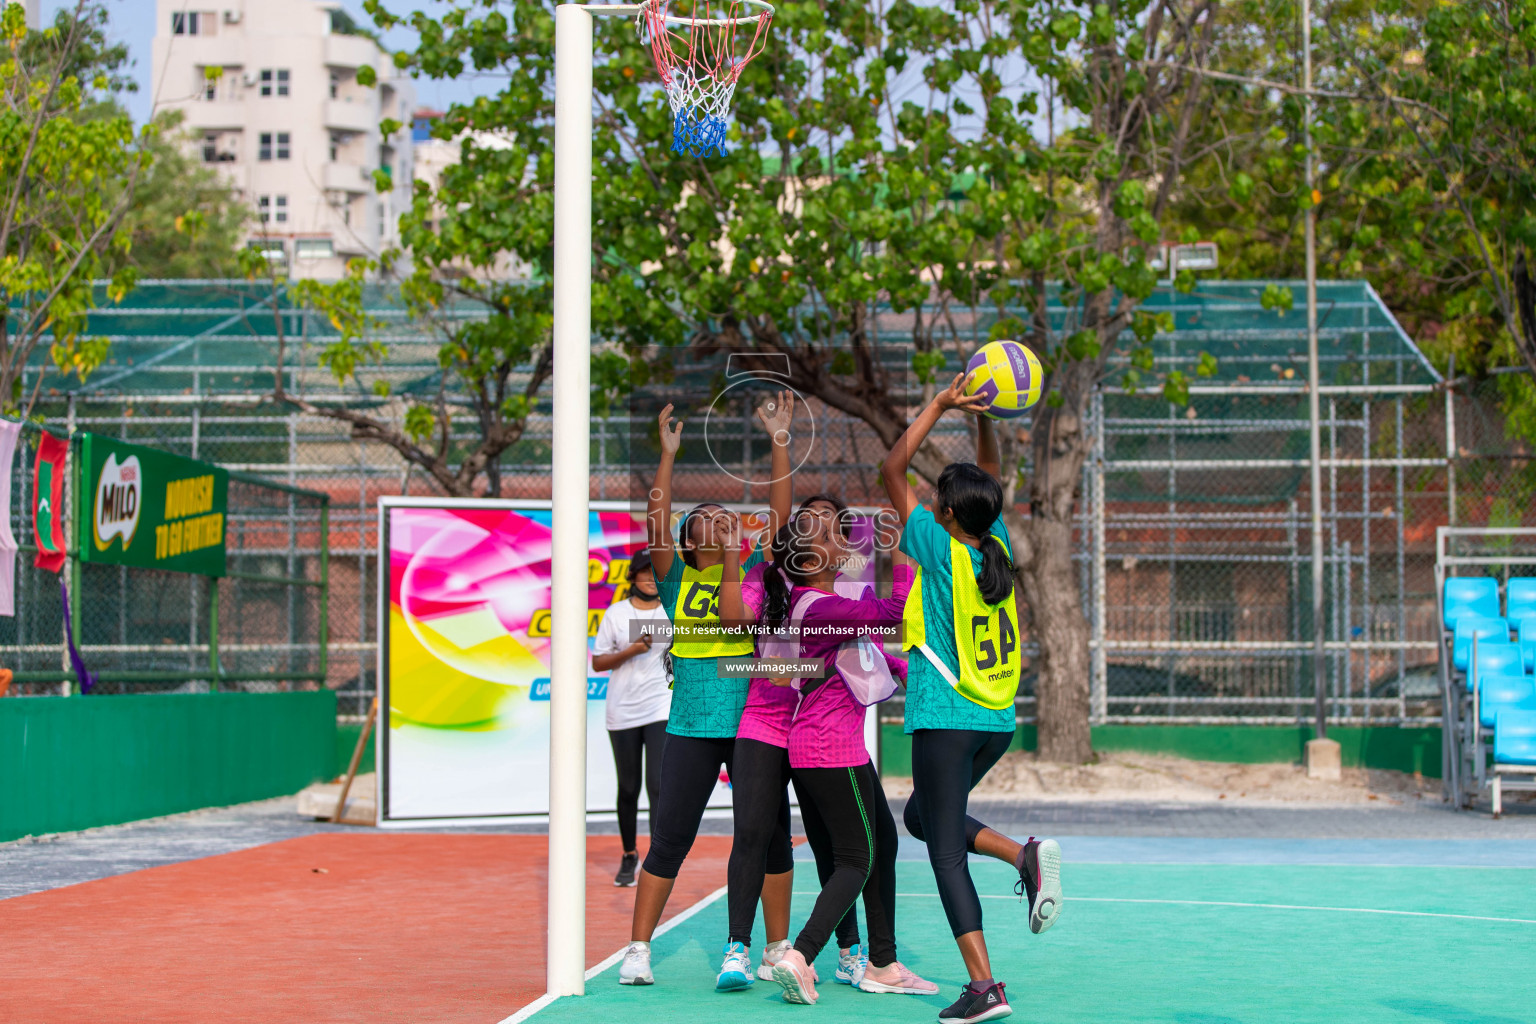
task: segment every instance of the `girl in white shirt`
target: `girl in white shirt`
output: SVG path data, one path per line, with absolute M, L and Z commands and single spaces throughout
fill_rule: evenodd
M 664 627 L 670 620 L 662 607 L 649 554 L 643 550 L 632 558 L 627 574 L 630 585 L 629 599 L 612 604 L 605 612 L 595 639 L 591 664 L 596 672 L 610 672 L 606 698 L 606 719 L 618 774 L 617 812 L 624 853 L 614 885 L 624 887 L 635 886 L 638 861 L 636 842 L 638 800 L 642 777 L 642 754 L 644 786 L 651 806 L 655 806 L 658 773 L 670 707 L 671 695 L 663 658 L 669 643 Z

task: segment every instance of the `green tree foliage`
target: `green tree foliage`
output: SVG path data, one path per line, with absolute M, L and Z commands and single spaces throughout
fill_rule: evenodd
M 43 378 L 36 370 L 24 394 L 23 376 L 36 348 L 46 343 L 53 367 L 61 374 L 88 375 L 106 357 L 107 341 L 84 335 L 87 314 L 93 303 L 92 281 L 105 273 L 112 255 L 126 252 L 131 241 L 121 225 L 147 160 L 143 146 L 153 127 L 137 138 L 126 115 L 102 115 L 95 109 L 110 80 L 104 72 L 83 83 L 73 72 L 92 36 L 91 5 L 82 0 L 39 39 L 29 37 L 21 5 L 6 5 L 0 16 L 0 229 L 0 302 L 9 312 L 0 327 L 0 402 L 10 411 L 28 412 Z M 120 297 L 132 283 L 133 271 L 124 267 L 115 274 L 110 292 Z
M 191 151 L 180 110 L 159 113 L 144 141 L 148 160 L 122 227 L 131 240 L 127 251 L 109 257 L 109 268 L 132 267 L 142 279 L 230 277 L 238 273 L 237 251 L 250 218 L 249 205 L 223 177 Z
M 1087 632 L 1070 571 L 1071 506 L 1088 447 L 1086 405 L 1116 358 L 1144 352 L 1157 325 L 1137 309 L 1156 284 L 1142 247 L 1157 241 L 1187 165 L 1211 155 L 1213 91 L 1191 69 L 1218 59 L 1234 22 L 1217 19 L 1218 3 L 962 0 L 953 4 L 787 0 L 779 4 L 764 52 L 746 69 L 736 90 L 729 156 L 701 160 L 670 153 L 671 115 L 643 43 L 627 19 L 597 19 L 593 329 L 606 340 L 593 381 L 618 390 L 626 362 L 638 384 L 678 346 L 788 355 L 797 389 L 859 419 L 890 444 L 938 367 L 989 339 L 981 328 L 954 315 L 963 306 L 1027 307 L 1033 314 L 997 328 L 1026 336 L 1048 366 L 1050 395 L 1031 425 L 1033 478 L 1022 481 L 1033 516 L 1010 523 L 1041 646 L 1041 743 L 1048 757 L 1087 757 Z M 551 255 L 553 20 L 549 2 L 461 0 L 407 19 L 420 44 L 395 62 L 421 77 L 496 74 L 505 84 L 496 93 L 450 109 L 437 131 L 463 141 L 463 160 L 435 195 L 422 187 L 403 234 L 418 259 L 409 290 L 424 309 L 451 291 L 486 291 L 497 260 L 512 254 L 547 281 Z M 881 303 L 912 316 L 911 338 L 893 344 L 871 329 Z M 1065 331 L 1045 317 L 1046 281 L 1058 282 L 1071 315 Z M 365 6 L 381 30 L 401 23 L 380 0 Z M 495 327 L 473 342 L 519 358 Z M 1188 383 L 1176 373 L 1160 381 L 1171 400 L 1183 400 Z M 945 460 L 925 450 L 914 466 L 932 479 Z M 1146 383 L 1157 383 L 1148 360 L 1139 360 Z

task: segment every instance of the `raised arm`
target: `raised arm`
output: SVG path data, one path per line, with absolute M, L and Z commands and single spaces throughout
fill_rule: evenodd
M 1001 459 L 993 422 L 989 417 L 978 415 L 977 452 L 976 460 L 978 467 L 1001 482 Z
M 722 578 L 718 595 L 718 613 L 721 624 L 724 628 L 735 630 L 744 629 L 754 621 L 755 617 L 746 609 L 742 594 L 743 576 L 740 559 L 742 538 L 740 519 L 734 513 L 723 512 L 730 517 L 722 542 L 723 546 Z
M 924 408 L 893 447 L 881 467 L 881 478 L 900 523 L 905 526 L 907 518 L 920 504 L 907 479 L 907 471 L 913 457 L 943 413 L 955 407 L 970 412 L 977 412 L 986 405 L 986 399 L 981 396 L 966 397 L 963 391 L 969 377 L 959 373 L 950 386 L 937 394 L 929 405 Z
M 790 461 L 791 427 L 794 409 L 795 394 L 785 389 L 773 395 L 757 411 L 757 416 L 771 439 L 771 480 L 769 488 L 769 509 L 767 533 L 767 542 L 771 543 L 779 528 L 788 522 L 793 502 L 792 470 Z
M 670 526 L 671 512 L 672 471 L 676 453 L 680 445 L 682 424 L 680 420 L 673 425 L 671 417 L 673 405 L 669 403 L 661 411 L 658 418 L 661 455 L 653 485 L 647 496 L 647 541 L 657 579 L 666 576 L 671 568 L 674 552 Z

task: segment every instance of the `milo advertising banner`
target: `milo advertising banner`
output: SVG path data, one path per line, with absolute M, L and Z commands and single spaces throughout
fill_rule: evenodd
M 78 504 L 79 514 L 90 518 L 81 524 L 80 558 L 84 561 L 163 569 L 217 577 L 226 574 L 224 538 L 228 488 L 227 471 L 215 465 L 85 432 L 81 442 L 82 502 Z

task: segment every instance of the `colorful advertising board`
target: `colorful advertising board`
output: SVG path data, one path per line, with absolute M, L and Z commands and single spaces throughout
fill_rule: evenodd
M 78 504 L 78 514 L 89 517 L 81 523 L 79 553 L 83 561 L 163 569 L 218 577 L 226 573 L 224 534 L 228 489 L 228 471 L 211 464 L 85 432 L 81 444 L 81 477 L 84 500 Z
M 380 503 L 380 693 L 383 710 L 378 780 L 380 824 L 475 822 L 547 813 L 549 752 L 550 512 L 549 502 L 386 498 Z M 631 556 L 645 547 L 644 514 L 621 502 L 593 502 L 589 520 L 589 593 L 587 631 L 589 652 L 605 608 L 628 597 L 624 576 Z M 587 809 L 608 814 L 615 810 L 616 778 L 604 715 L 607 675 L 588 669 Z M 867 519 L 856 522 L 854 539 L 872 548 L 873 527 Z M 711 797 L 712 807 L 729 807 L 730 789 L 723 780 Z M 872 578 L 873 565 L 865 559 L 857 571 Z

